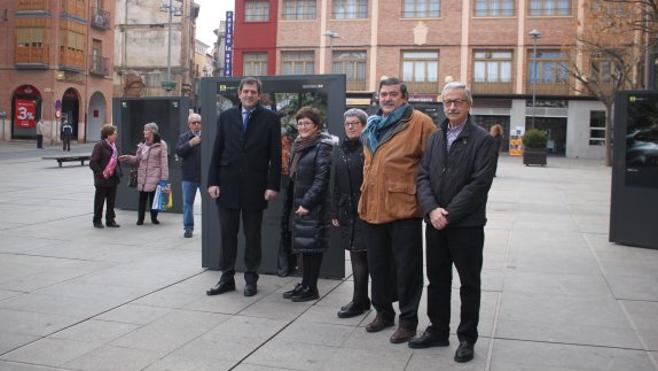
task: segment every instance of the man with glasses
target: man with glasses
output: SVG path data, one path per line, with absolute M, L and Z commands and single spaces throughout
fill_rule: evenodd
M 431 323 L 422 335 L 409 341 L 409 348 L 423 348 L 449 345 L 451 302 L 452 268 L 454 263 L 460 279 L 461 318 L 457 333 L 459 343 L 454 359 L 458 362 L 468 362 L 474 357 L 474 345 L 477 341 L 480 301 L 480 276 L 483 258 L 484 228 L 486 221 L 486 201 L 495 171 L 495 150 L 494 141 L 487 131 L 472 122 L 469 112 L 472 104 L 472 95 L 464 83 L 452 82 L 443 87 L 442 96 L 444 112 L 447 118 L 430 138 L 421 162 L 417 183 L 417 196 L 425 215 L 426 225 L 426 265 L 429 282 L 427 298 L 428 306 L 427 312 Z
M 191 238 L 193 235 L 194 226 L 193 207 L 197 191 L 200 186 L 201 158 L 201 151 L 200 147 L 201 141 L 201 115 L 192 112 L 188 117 L 188 130 L 179 136 L 176 148 L 176 153 L 182 160 L 182 188 L 183 210 L 184 238 Z

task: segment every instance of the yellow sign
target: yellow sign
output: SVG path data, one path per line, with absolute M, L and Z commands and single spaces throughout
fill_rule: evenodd
M 512 156 L 522 156 L 523 152 L 523 150 L 522 141 L 520 136 L 510 136 L 509 145 L 509 155 Z

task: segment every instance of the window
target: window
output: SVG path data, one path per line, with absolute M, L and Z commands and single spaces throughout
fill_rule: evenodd
M 315 72 L 314 61 L 315 56 L 313 51 L 304 51 L 300 52 L 281 52 L 281 72 L 283 75 L 304 74 L 312 74 Z
M 284 0 L 282 14 L 282 18 L 285 20 L 295 20 L 316 19 L 316 0 Z
M 368 14 L 368 4 L 367 0 L 334 0 L 333 5 L 333 18 L 338 19 L 346 19 L 367 18 Z
M 567 60 L 566 54 L 564 52 L 556 51 L 537 51 L 536 59 L 532 57 L 532 52 L 530 52 L 529 67 L 529 82 L 537 84 L 567 84 L 568 77 Z
M 605 145 L 605 111 L 590 111 L 590 132 L 589 145 Z
M 478 17 L 505 16 L 514 16 L 514 0 L 475 0 L 475 16 Z
M 269 1 L 257 0 L 249 0 L 245 2 L 245 22 L 261 22 L 269 20 L 270 5 Z
M 85 51 L 85 34 L 76 32 L 69 30 L 60 30 L 60 45 L 72 51 Z
M 347 82 L 347 91 L 366 90 L 366 57 L 367 55 L 365 51 L 337 51 L 333 53 L 332 66 L 332 72 L 338 74 L 345 74 Z
M 402 52 L 402 69 L 403 81 L 408 83 L 419 82 L 419 83 L 428 82 L 436 83 L 438 79 L 438 61 L 439 53 L 430 51 L 418 51 L 414 52 Z
M 267 53 L 243 53 L 243 76 L 258 76 L 267 75 L 268 71 Z
M 45 28 L 17 28 L 16 38 L 18 47 L 43 47 L 44 42 Z
M 476 83 L 512 83 L 512 51 L 474 51 L 474 64 L 473 81 Z
M 403 4 L 402 17 L 440 17 L 440 0 L 403 0 Z
M 534 16 L 566 16 L 571 14 L 571 0 L 530 0 L 529 15 Z

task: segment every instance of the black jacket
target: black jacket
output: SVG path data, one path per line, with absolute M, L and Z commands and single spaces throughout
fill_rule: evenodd
M 280 120 L 275 113 L 258 105 L 250 116 L 246 135 L 242 131 L 242 120 L 241 105 L 222 112 L 218 119 L 218 130 L 210 165 L 208 180 L 208 186 L 220 186 L 220 195 L 216 202 L 219 207 L 232 209 L 261 210 L 267 208 L 267 203 L 264 199 L 264 193 L 267 188 L 279 192 L 281 175 L 281 137 Z
M 95 145 L 92 151 L 89 162 L 89 166 L 93 172 L 94 176 L 94 185 L 98 187 L 105 187 L 110 188 L 119 184 L 122 173 L 120 164 L 117 158 L 117 165 L 114 174 L 109 179 L 105 179 L 102 174 L 103 171 L 109 162 L 112 155 L 112 147 L 104 140 L 100 140 Z
M 328 247 L 328 231 L 330 202 L 329 197 L 329 187 L 331 168 L 331 155 L 334 145 L 338 143 L 336 138 L 323 133 L 318 138 L 314 145 L 308 148 L 300 154 L 296 171 L 287 187 L 292 187 L 292 192 L 286 192 L 293 197 L 287 200 L 291 213 L 292 247 L 294 252 L 300 252 L 304 253 L 325 251 Z M 309 214 L 300 217 L 294 213 L 300 205 L 309 210 Z
M 417 181 L 417 197 L 426 216 L 437 207 L 441 207 L 447 210 L 448 228 L 482 226 L 486 224 L 486 205 L 488 192 L 492 183 L 495 169 L 495 146 L 493 138 L 483 129 L 473 123 L 469 117 L 462 132 L 452 145 L 448 153 L 446 136 L 448 120 L 441 124 L 439 130 L 430 137 L 427 147 L 422 159 Z
M 196 135 L 190 130 L 188 130 L 180 135 L 176 147 L 176 153 L 182 160 L 182 180 L 196 182 L 200 182 L 201 164 L 201 143 L 195 146 L 190 146 L 189 141 Z
M 364 234 L 364 223 L 358 216 L 357 208 L 361 193 L 360 188 L 363 181 L 363 146 L 359 138 L 351 140 L 346 138 L 335 150 L 333 156 L 333 188 L 331 218 L 337 219 L 340 224 L 341 247 L 354 251 L 366 249 Z

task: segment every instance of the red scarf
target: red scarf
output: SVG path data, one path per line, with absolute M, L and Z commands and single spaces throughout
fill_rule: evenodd
M 106 141 L 111 147 L 113 152 L 109 161 L 102 173 L 104 178 L 108 179 L 113 176 L 117 165 L 117 149 L 115 143 L 110 143 Z

